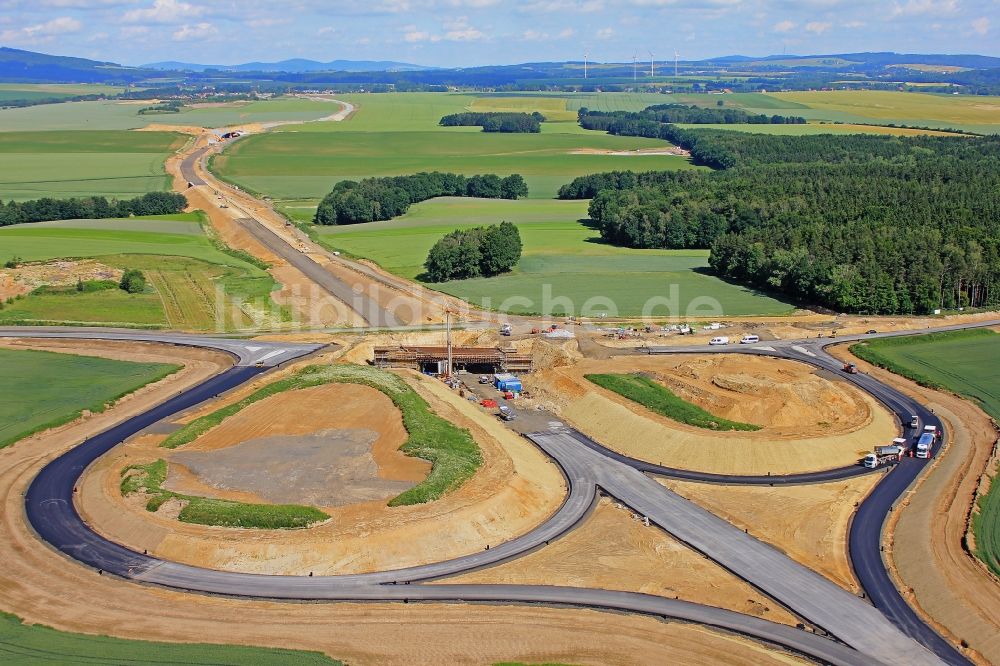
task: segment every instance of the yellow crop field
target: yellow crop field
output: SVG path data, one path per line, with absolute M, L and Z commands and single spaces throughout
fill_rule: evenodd
M 578 118 L 576 112 L 567 110 L 567 99 L 526 96 L 520 97 L 477 97 L 468 107 L 469 111 L 482 112 L 515 112 L 530 113 L 536 111 L 542 114 L 550 121 L 574 121 Z
M 775 98 L 803 104 L 813 109 L 820 109 L 900 123 L 917 123 L 921 121 L 934 121 L 961 124 L 997 125 L 1000 129 L 1000 97 L 944 95 L 889 91 L 853 91 L 816 91 L 777 93 L 772 94 Z

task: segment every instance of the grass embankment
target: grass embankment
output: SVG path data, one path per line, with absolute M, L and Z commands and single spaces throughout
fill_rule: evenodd
M 586 374 L 585 378 L 595 384 L 640 404 L 654 412 L 676 421 L 697 427 L 718 431 L 755 431 L 761 428 L 757 425 L 732 421 L 715 416 L 699 407 L 680 398 L 668 389 L 643 374 Z
M 94 413 L 101 412 L 120 398 L 179 370 L 181 366 L 155 363 L 135 363 L 102 358 L 31 350 L 0 349 L 0 420 L 0 449 L 32 434 L 67 423 L 79 417 L 84 410 Z
M 287 649 L 214 644 L 149 642 L 59 631 L 46 626 L 25 624 L 20 618 L 12 614 L 0 612 L 0 662 L 13 666 L 37 666 L 63 664 L 114 664 L 122 666 L 150 666 L 183 664 L 193 666 L 342 666 L 342 662 L 331 659 L 322 653 Z
M 482 463 L 481 451 L 468 430 L 457 427 L 432 412 L 428 404 L 404 381 L 396 375 L 377 369 L 351 364 L 340 364 L 331 366 L 309 366 L 293 376 L 271 383 L 237 402 L 194 420 L 165 439 L 161 446 L 175 448 L 191 442 L 226 419 L 254 403 L 281 392 L 332 383 L 345 383 L 369 386 L 387 395 L 401 412 L 404 426 L 410 436 L 400 448 L 407 455 L 428 460 L 432 465 L 432 470 L 425 480 L 391 500 L 389 506 L 413 505 L 432 501 L 459 487 L 472 476 Z
M 925 387 L 953 392 L 974 401 L 996 420 L 1000 422 L 1000 379 L 997 372 L 997 360 L 1000 356 L 1000 335 L 989 329 L 971 330 L 882 339 L 851 345 L 850 351 L 866 361 L 912 380 Z M 995 574 L 1000 575 L 1000 484 L 996 480 L 999 470 L 990 485 L 988 492 L 980 496 L 977 503 L 978 511 L 972 515 L 972 526 L 976 544 L 976 554 Z
M 164 459 L 143 465 L 133 465 L 123 469 L 120 487 L 123 497 L 140 492 L 150 496 L 146 506 L 147 511 L 156 512 L 165 501 L 174 500 L 187 502 L 177 517 L 183 522 L 205 525 L 252 529 L 289 529 L 302 528 L 326 520 L 329 516 L 316 508 L 302 505 L 255 504 L 201 497 L 177 493 L 161 488 L 167 477 L 168 465 Z

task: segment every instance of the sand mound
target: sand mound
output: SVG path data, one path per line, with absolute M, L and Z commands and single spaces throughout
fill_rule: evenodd
M 40 286 L 71 286 L 77 284 L 78 280 L 88 281 L 97 280 L 120 280 L 123 271 L 90 259 L 82 260 L 60 260 L 41 263 L 22 264 L 15 268 L 0 268 L 0 298 L 5 299 L 10 297 L 29 293 Z
M 835 425 L 849 426 L 868 417 L 868 406 L 837 384 L 815 374 L 806 366 L 776 366 L 771 360 L 728 356 L 719 356 L 681 363 L 672 369 L 665 369 L 654 374 L 656 379 L 683 398 L 717 415 L 731 420 L 747 422 L 771 428 L 820 428 L 828 430 Z
M 634 457 L 674 467 L 723 474 L 783 474 L 812 471 L 853 464 L 874 445 L 886 443 L 899 433 L 894 418 L 873 400 L 845 382 L 830 380 L 803 364 L 780 360 L 729 355 L 704 357 L 617 357 L 603 360 L 585 359 L 572 366 L 546 369 L 526 378 L 526 387 L 533 397 L 525 403 L 549 409 L 605 446 Z M 599 388 L 584 378 L 586 373 L 622 373 L 642 372 L 656 378 L 683 398 L 718 416 L 763 426 L 756 432 L 718 432 L 689 426 L 656 414 L 629 400 Z

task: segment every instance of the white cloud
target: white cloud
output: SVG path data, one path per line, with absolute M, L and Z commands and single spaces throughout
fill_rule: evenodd
M 217 35 L 219 31 L 215 26 L 207 22 L 200 22 L 192 25 L 186 24 L 175 31 L 172 36 L 173 40 L 178 41 L 187 41 L 208 39 Z
M 485 38 L 485 34 L 478 29 L 470 25 L 467 18 L 463 16 L 444 21 L 443 26 L 446 31 L 443 38 L 450 41 L 473 41 Z
M 895 2 L 890 13 L 890 17 L 907 16 L 934 15 L 946 15 L 955 13 L 959 6 L 958 0 L 908 0 L 904 3 L 899 1 Z
M 615 32 L 613 28 L 608 27 L 599 30 L 594 34 L 598 39 L 605 40 L 609 39 L 614 36 Z
M 989 31 L 991 23 L 987 17 L 980 17 L 975 19 L 971 22 L 971 26 L 974 33 L 981 36 L 986 35 Z
M 440 37 L 429 33 L 425 31 L 411 30 L 404 33 L 403 40 L 409 43 L 432 42 L 440 41 Z
M 842 27 L 850 29 L 856 29 L 864 27 L 867 24 L 863 21 L 859 20 L 852 20 L 846 22 L 842 24 Z
M 316 33 L 319 36 L 329 35 L 333 34 L 337 32 L 337 28 L 330 26 L 325 26 L 318 29 Z
M 46 22 L 27 26 L 17 29 L 6 30 L 0 33 L 0 40 L 11 42 L 17 42 L 36 43 L 50 40 L 55 36 L 78 32 L 82 27 L 81 22 L 73 17 L 56 17 Z
M 832 27 L 832 23 L 826 22 L 813 21 L 805 24 L 805 30 L 816 35 L 820 35 L 827 31 Z
M 205 8 L 180 0 L 154 0 L 153 4 L 149 7 L 130 10 L 124 14 L 123 21 L 131 23 L 178 23 L 186 19 L 197 17 L 205 13 Z
M 793 21 L 787 20 L 783 20 L 773 25 L 772 28 L 774 32 L 783 33 L 789 32 L 794 29 L 796 25 Z

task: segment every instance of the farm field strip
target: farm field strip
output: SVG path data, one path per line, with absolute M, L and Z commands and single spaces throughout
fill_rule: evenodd
M 103 411 L 105 404 L 176 371 L 180 366 L 155 363 L 134 363 L 95 357 L 30 350 L 0 349 L 0 363 L 4 368 L 0 381 L 0 449 L 32 433 L 68 422 L 79 416 L 82 410 Z
M 0 133 L 0 186 L 6 198 L 24 200 L 44 197 L 99 196 L 125 198 L 153 191 L 170 190 L 170 180 L 165 171 L 164 162 L 171 153 L 183 146 L 187 139 L 179 134 L 163 132 L 134 133 L 119 131 L 58 131 L 54 132 L 20 132 Z

